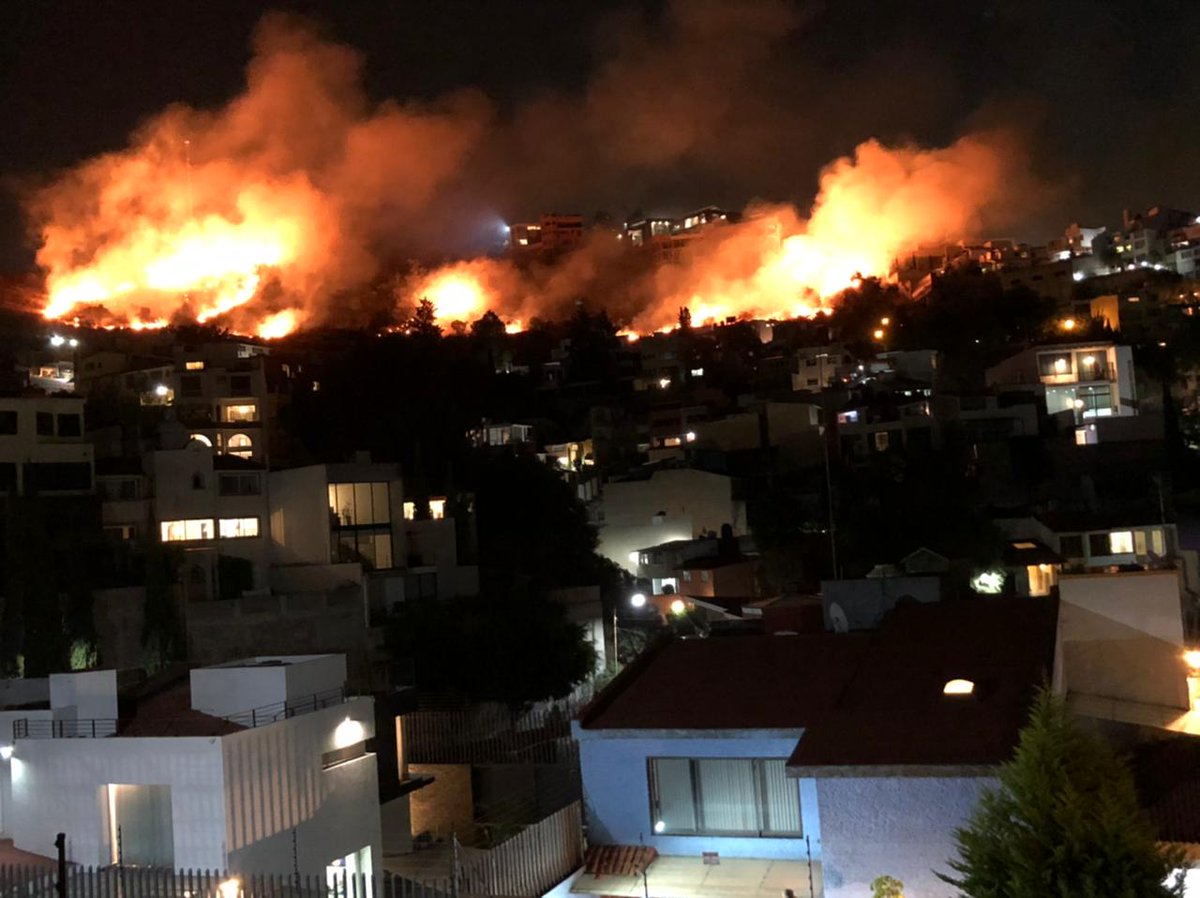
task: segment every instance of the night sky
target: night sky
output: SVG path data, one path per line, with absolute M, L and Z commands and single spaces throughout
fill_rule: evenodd
M 739 208 L 752 198 L 809 202 L 820 166 L 869 137 L 943 145 L 969 129 L 1004 123 L 1023 132 L 1039 174 L 1060 191 L 1051 208 L 1030 209 L 1016 227 L 1024 237 L 1045 237 L 1075 218 L 1090 223 L 1118 222 L 1121 208 L 1164 203 L 1190 208 L 1200 207 L 1200 169 L 1195 160 L 1200 131 L 1200 63 L 1196 52 L 1200 2 L 1003 2 L 841 0 L 824 4 L 795 4 L 789 21 L 745 53 L 720 138 L 732 148 L 718 155 L 693 148 L 655 164 L 612 168 L 594 178 L 524 178 L 503 196 L 502 215 L 527 216 L 549 208 L 624 215 L 635 209 L 679 211 L 713 202 Z M 629 37 L 647 47 L 666 39 L 665 3 L 626 4 L 548 0 L 433 0 L 254 3 L 235 0 L 76 0 L 8 0 L 0 5 L 0 169 L 6 191 L 0 206 L 0 271 L 19 272 L 31 267 L 32 251 L 16 194 L 93 154 L 121 148 L 139 123 L 175 101 L 202 108 L 220 105 L 241 90 L 255 25 L 266 10 L 292 11 L 310 18 L 325 35 L 363 53 L 367 91 L 373 99 L 432 100 L 458 88 L 477 87 L 490 98 L 498 121 L 513 122 L 530 103 L 550 95 L 567 104 L 586 94 L 596 72 Z M 664 121 L 671 120 L 673 103 L 696 101 L 668 84 L 669 71 L 648 70 L 648 96 L 661 98 Z M 721 34 L 701 34 L 693 54 L 708 57 L 725 53 Z M 618 125 L 611 137 L 615 146 L 627 137 Z

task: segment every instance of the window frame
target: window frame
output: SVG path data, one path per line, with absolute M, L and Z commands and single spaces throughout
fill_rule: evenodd
M 769 818 L 765 764 L 771 762 L 785 764 L 785 774 L 787 758 L 746 757 L 700 757 L 663 755 L 646 757 L 646 770 L 649 804 L 650 830 L 657 835 L 680 837 L 701 837 L 799 839 L 804 837 L 803 807 L 797 785 L 795 790 L 796 814 L 799 828 L 793 831 L 771 830 L 766 828 Z M 704 810 L 699 783 L 698 768 L 699 763 L 717 761 L 750 763 L 753 781 L 754 813 L 758 827 L 757 831 L 708 829 L 704 825 Z M 660 831 L 655 828 L 660 819 L 661 800 L 655 765 L 659 761 L 687 761 L 691 788 L 692 814 L 696 827 L 693 831 L 664 829 Z

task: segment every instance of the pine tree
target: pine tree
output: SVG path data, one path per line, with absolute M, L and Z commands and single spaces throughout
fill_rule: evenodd
M 1154 830 L 1139 806 L 1131 772 L 1098 735 L 1084 729 L 1069 713 L 1062 702 L 1044 691 L 1038 698 L 1012 761 L 1000 767 L 998 788 L 985 792 L 971 822 L 955 834 L 960 856 L 949 864 L 956 876 L 941 876 L 968 898 L 1158 898 L 1182 895 L 1182 884 L 1171 872 L 1183 865 L 1180 855 L 1157 846 Z
M 436 322 L 436 311 L 432 302 L 426 298 L 422 298 L 419 303 L 409 323 L 408 328 L 409 333 L 425 337 L 436 337 L 441 335 L 441 329 Z

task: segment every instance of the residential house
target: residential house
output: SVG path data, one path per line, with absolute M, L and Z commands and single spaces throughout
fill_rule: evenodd
M 570 884 L 575 894 L 658 894 L 668 886 L 680 894 L 737 894 L 755 898 L 786 894 L 865 898 L 875 877 L 887 874 L 904 881 L 906 894 L 949 898 L 955 890 L 935 876 L 954 854 L 953 831 L 970 816 L 984 788 L 995 783 L 996 766 L 1010 757 L 1033 696 L 1052 666 L 1057 608 L 1052 599 L 981 598 L 974 601 L 897 607 L 878 630 L 843 634 L 744 635 L 668 641 L 650 650 L 606 687 L 573 725 L 580 751 L 590 843 L 613 852 L 647 850 L 644 877 L 605 870 L 596 857 Z
M 164 683 L 133 683 L 113 669 L 51 676 L 46 706 L 0 712 L 10 726 L 0 738 L 0 797 L 4 830 L 18 849 L 44 853 L 59 832 L 66 834 L 67 861 L 77 864 L 204 869 L 241 873 L 324 875 L 331 869 L 370 874 L 382 869 L 378 780 L 375 759 L 368 746 L 376 728 L 372 699 L 346 695 L 344 657 L 330 655 L 258 657 L 192 670 L 189 679 Z
M 730 476 L 689 468 L 652 468 L 606 483 L 598 506 L 599 553 L 631 572 L 635 570 L 640 548 L 678 540 L 690 540 L 709 531 L 718 532 L 724 524 L 729 524 L 735 537 L 748 533 L 745 504 L 736 480 Z

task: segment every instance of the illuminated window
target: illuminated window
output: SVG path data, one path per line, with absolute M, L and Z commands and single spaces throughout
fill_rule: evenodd
M 219 534 L 221 538 L 246 538 L 259 536 L 259 519 L 255 516 L 245 518 L 224 518 L 219 520 Z
M 229 438 L 227 445 L 227 450 L 228 454 L 245 458 L 250 458 L 252 454 L 253 445 L 250 437 L 244 434 L 235 434 Z
M 412 501 L 405 501 L 403 504 L 403 516 L 405 520 L 415 520 L 416 504 Z
M 160 537 L 162 542 L 205 540 L 212 540 L 214 527 L 212 519 L 185 519 L 187 520 L 166 521 L 160 522 Z
M 1166 554 L 1164 531 L 1160 528 L 1154 528 L 1149 531 L 1150 541 L 1150 548 L 1155 555 L 1162 556 Z
M 210 438 L 202 434 L 194 433 L 189 436 L 190 441 L 195 441 L 200 443 L 207 447 L 212 448 L 212 442 Z
M 431 519 L 438 520 L 444 519 L 446 502 L 445 498 L 436 498 L 430 500 L 429 505 Z
M 1134 549 L 1133 540 L 1133 535 L 1131 531 L 1116 531 L 1109 534 L 1109 544 L 1111 554 L 1128 554 L 1133 553 Z
M 245 404 L 229 405 L 223 407 L 223 421 L 229 423 L 254 422 L 258 420 L 257 403 L 243 403 Z
M 330 511 L 334 518 L 334 527 L 352 527 L 389 524 L 391 520 L 389 502 L 388 482 L 330 483 L 328 489 L 328 498 Z
M 203 370 L 205 367 L 204 361 L 200 360 L 196 361 L 187 361 L 185 365 L 186 370 L 193 371 Z
M 943 695 L 971 695 L 974 691 L 975 685 L 972 681 L 964 679 L 952 679 L 945 683 L 943 690 Z
M 649 759 L 649 781 L 654 831 L 658 833 L 775 835 L 779 834 L 800 835 L 802 831 L 801 807 L 794 781 L 787 779 L 785 759 L 657 757 Z
M 1013 548 L 1022 550 L 1035 549 L 1037 544 L 1027 541 L 1021 541 L 1012 543 Z

